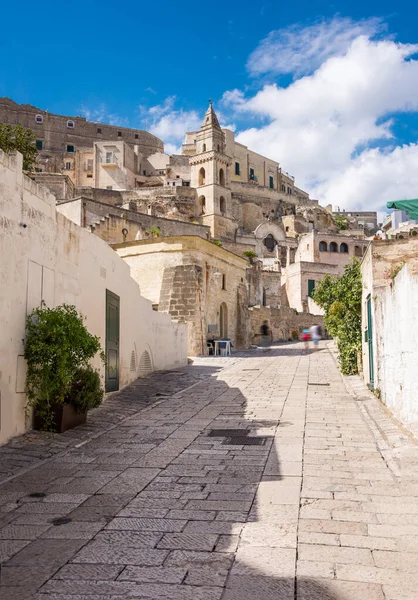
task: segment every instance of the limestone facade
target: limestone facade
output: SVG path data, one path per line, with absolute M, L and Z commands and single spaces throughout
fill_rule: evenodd
M 0 341 L 0 443 L 30 427 L 30 421 L 25 418 L 25 372 L 24 349 L 26 316 L 37 306 L 53 307 L 63 303 L 74 304 L 85 317 L 88 329 L 100 337 L 102 346 L 106 349 L 106 297 L 108 291 L 119 298 L 119 348 L 117 364 L 120 388 L 130 383 L 146 370 L 165 369 L 185 364 L 187 360 L 187 328 L 185 324 L 173 322 L 170 315 L 154 312 L 150 301 L 141 296 L 137 283 L 131 278 L 128 266 L 106 243 L 71 221 L 56 210 L 56 199 L 44 188 L 37 185 L 22 173 L 22 156 L 18 153 L 9 156 L 0 151 L 0 310 L 2 317 L 2 335 Z M 95 365 L 105 377 L 104 367 L 96 361 Z

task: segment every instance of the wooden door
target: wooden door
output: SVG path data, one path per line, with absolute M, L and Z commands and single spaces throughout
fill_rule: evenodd
M 106 358 L 107 362 L 106 367 L 106 376 L 105 380 L 106 386 L 106 392 L 117 391 L 119 388 L 119 342 L 120 320 L 120 297 L 106 289 Z

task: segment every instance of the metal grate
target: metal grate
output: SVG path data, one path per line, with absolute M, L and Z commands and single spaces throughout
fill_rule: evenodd
M 228 437 L 223 441 L 223 445 L 233 445 L 256 446 L 263 446 L 266 444 L 267 438 L 263 437 L 248 437 L 244 436 L 240 437 Z
M 151 373 L 153 369 L 151 359 L 149 353 L 146 351 L 144 351 L 141 356 L 138 367 L 138 375 L 141 376 Z
M 248 435 L 249 431 L 242 429 L 212 429 L 208 435 L 208 437 L 235 437 L 237 436 L 242 437 Z
M 308 382 L 308 385 L 315 386 L 330 386 L 330 383 L 320 383 Z

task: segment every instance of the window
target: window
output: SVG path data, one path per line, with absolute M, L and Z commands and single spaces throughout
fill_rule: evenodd
M 117 133 L 118 137 L 122 137 L 122 132 L 118 131 L 118 135 Z
M 102 133 L 102 129 L 101 128 L 97 128 L 97 133 L 100 134 Z
M 35 122 L 38 123 L 43 123 L 43 116 L 38 114 L 38 115 L 35 116 Z
M 143 170 L 143 176 L 146 176 L 146 170 Z
M 68 144 L 67 144 L 66 148 L 66 152 L 70 153 L 74 153 L 75 152 L 75 148 L 74 145 Z
M 362 256 L 362 251 L 360 246 L 355 246 L 354 250 L 355 256 L 360 257 Z
M 205 185 L 205 169 L 202 167 L 199 171 L 199 181 L 198 185 L 201 186 Z
M 91 174 L 87 174 L 87 178 L 91 178 L 94 176 Z
M 340 248 L 340 252 L 343 253 L 347 253 L 349 252 L 348 247 L 349 246 L 345 243 L 341 243 Z
M 105 160 L 106 164 L 110 164 L 114 162 L 113 156 L 113 152 L 109 151 L 111 152 L 106 152 L 105 156 Z
M 226 274 L 222 274 L 222 290 L 226 290 L 227 289 L 226 286 Z
M 329 251 L 332 252 L 338 252 L 338 246 L 336 242 L 331 242 L 329 247 Z
M 106 189 L 108 190 L 112 190 L 113 189 L 112 186 L 107 186 Z
M 75 125 L 74 121 L 70 120 L 68 120 L 67 123 L 67 127 L 70 128 L 74 128 L 75 126 Z
M 139 138 L 138 134 L 135 134 L 135 139 L 138 139 Z
M 308 296 L 311 297 L 312 297 L 312 293 L 315 288 L 315 280 L 308 279 Z
M 281 191 L 284 192 L 286 191 L 286 187 L 283 183 L 281 186 Z
M 264 246 L 266 247 L 269 252 L 272 252 L 275 248 L 277 244 L 276 239 L 275 241 L 274 237 L 270 234 L 266 236 L 266 237 L 263 241 Z
M 71 164 L 70 162 L 66 162 L 65 165 L 65 169 L 67 170 L 71 170 Z
M 93 170 L 93 159 L 87 159 L 86 164 L 86 170 L 91 171 Z
M 220 152 L 220 146 L 218 143 L 217 147 L 217 151 Z
M 219 179 L 220 185 L 224 187 L 225 185 L 225 174 L 223 169 L 221 168 L 219 172 Z
M 274 189 L 274 178 L 273 176 L 269 176 L 269 187 L 270 189 Z
M 36 147 L 38 150 L 42 150 L 43 148 L 43 141 L 41 140 L 36 140 Z
M 250 180 L 254 180 L 255 179 L 255 175 L 254 168 L 250 168 L 250 171 L 249 176 Z
M 206 208 L 206 201 L 204 196 L 200 196 L 199 199 L 199 204 L 200 214 L 203 215 L 205 214 Z
M 287 233 L 289 230 L 289 226 L 285 226 L 287 227 L 285 229 Z
M 239 162 L 235 162 L 235 175 L 240 176 L 240 164 Z
M 292 189 L 289 187 L 287 187 L 287 193 L 288 195 L 292 195 Z
M 220 210 L 221 214 L 225 214 L 226 212 L 226 203 L 225 198 L 221 196 L 220 199 Z
M 206 152 L 206 145 L 204 142 L 203 147 L 203 152 Z
M 326 252 L 328 250 L 327 243 L 325 241 L 321 241 L 319 244 L 319 251 L 322 252 Z

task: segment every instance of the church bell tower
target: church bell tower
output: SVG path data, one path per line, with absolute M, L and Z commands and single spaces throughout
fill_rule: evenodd
M 196 154 L 190 158 L 191 174 L 191 186 L 197 190 L 198 198 L 198 211 L 202 219 L 202 223 L 210 226 L 212 237 L 217 238 L 233 239 L 235 229 L 232 214 L 230 180 L 230 168 L 232 161 L 230 157 L 225 154 L 225 137 L 211 102 L 210 102 L 202 124 L 196 136 Z

